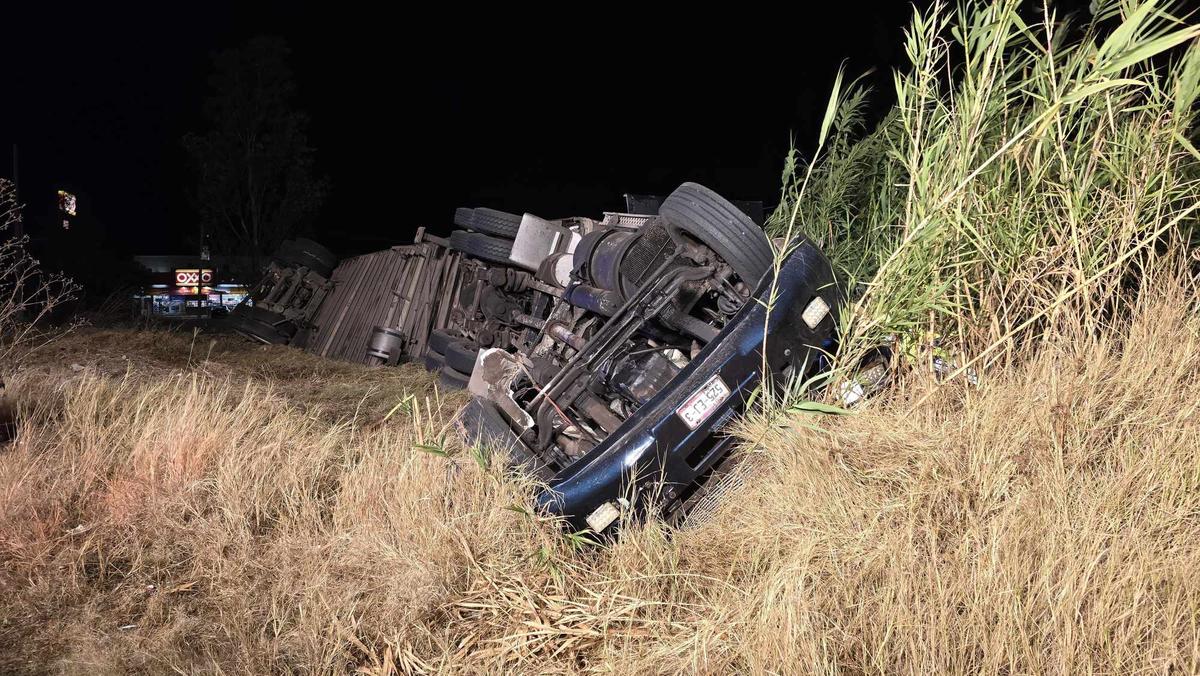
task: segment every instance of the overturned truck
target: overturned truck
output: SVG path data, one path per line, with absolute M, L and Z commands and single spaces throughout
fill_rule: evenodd
M 616 528 L 621 516 L 655 510 L 674 522 L 685 516 L 712 491 L 734 441 L 721 431 L 764 382 L 804 376 L 819 367 L 820 356 L 832 347 L 839 297 L 828 261 L 817 247 L 804 239 L 789 243 L 779 261 L 763 231 L 740 208 L 703 186 L 686 182 L 660 203 L 656 213 L 606 213 L 599 219 L 574 217 L 551 220 L 481 208 L 456 210 L 453 230 L 445 240 L 419 231 L 415 243 L 332 264 L 330 252 L 301 239 L 284 245 L 246 306 L 232 313 L 233 328 L 259 341 L 291 344 L 323 356 L 380 365 L 419 360 L 449 387 L 466 387 L 473 397 L 456 422 L 467 439 L 505 448 L 517 466 L 546 482 L 538 502 L 576 527 L 600 533 Z

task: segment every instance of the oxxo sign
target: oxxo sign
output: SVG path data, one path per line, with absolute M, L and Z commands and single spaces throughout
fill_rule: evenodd
M 210 269 L 175 269 L 175 281 L 177 286 L 196 286 L 202 284 L 210 284 L 213 280 L 213 271 Z

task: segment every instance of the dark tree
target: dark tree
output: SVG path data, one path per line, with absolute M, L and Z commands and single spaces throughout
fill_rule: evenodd
M 209 81 L 214 93 L 204 104 L 208 130 L 186 135 L 183 141 L 194 165 L 197 181 L 193 195 L 204 230 L 219 251 L 253 256 L 255 266 L 283 240 L 310 225 L 327 194 L 328 180 L 314 175 L 313 152 L 307 141 L 308 116 L 293 107 L 295 87 L 287 56 L 291 53 L 282 37 L 256 37 L 241 47 L 221 52 L 214 57 L 214 70 Z

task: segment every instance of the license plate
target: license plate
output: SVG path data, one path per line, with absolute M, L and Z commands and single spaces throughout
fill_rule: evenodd
M 690 429 L 694 429 L 706 420 L 730 395 L 730 391 L 719 375 L 715 375 L 693 394 L 678 408 L 676 413 Z

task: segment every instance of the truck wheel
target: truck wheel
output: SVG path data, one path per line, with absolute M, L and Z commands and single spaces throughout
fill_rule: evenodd
M 458 371 L 447 365 L 443 367 L 439 375 L 439 383 L 443 386 L 452 389 L 465 389 L 469 382 L 469 376 Z
M 328 279 L 337 264 L 337 257 L 325 247 L 311 240 L 303 238 L 284 242 L 276 253 L 275 257 L 286 265 L 307 267 L 319 275 Z
M 464 229 L 470 229 L 474 209 L 464 207 L 460 207 L 455 209 L 455 212 L 452 223 L 458 227 Z
M 707 246 L 728 263 L 748 286 L 754 287 L 772 266 L 773 254 L 767 237 L 753 221 L 730 202 L 711 190 L 699 184 L 688 182 L 680 186 L 664 200 L 659 212 L 666 222 L 667 230 L 685 233 Z
M 512 265 L 509 257 L 513 243 L 510 241 L 482 234 L 459 231 L 453 231 L 450 237 L 450 248 L 461 252 L 466 255 L 480 260 L 507 265 Z
M 447 348 L 444 354 L 446 364 L 456 370 L 469 375 L 473 372 L 479 352 L 477 348 L 471 344 L 463 341 L 451 343 Z
M 478 232 L 497 236 L 508 239 L 516 239 L 523 216 L 486 208 L 475 208 L 473 212 L 469 229 Z
M 291 261 L 298 255 L 298 251 L 293 240 L 289 239 L 282 242 L 272 255 L 271 258 L 282 267 L 288 267 L 292 265 Z
M 444 365 L 444 356 L 435 352 L 427 352 L 423 359 L 423 362 L 426 370 L 433 372 L 440 372 Z
M 286 335 L 270 324 L 262 322 L 245 315 L 230 315 L 227 326 L 237 333 L 252 340 L 267 344 L 285 344 L 289 342 L 290 336 Z
M 269 326 L 285 336 L 290 337 L 294 335 L 297 329 L 296 324 L 282 315 L 282 314 L 257 307 L 246 306 L 241 314 L 250 319 Z
M 461 339 L 442 329 L 436 329 L 430 332 L 427 343 L 427 350 L 444 355 L 449 345 Z

